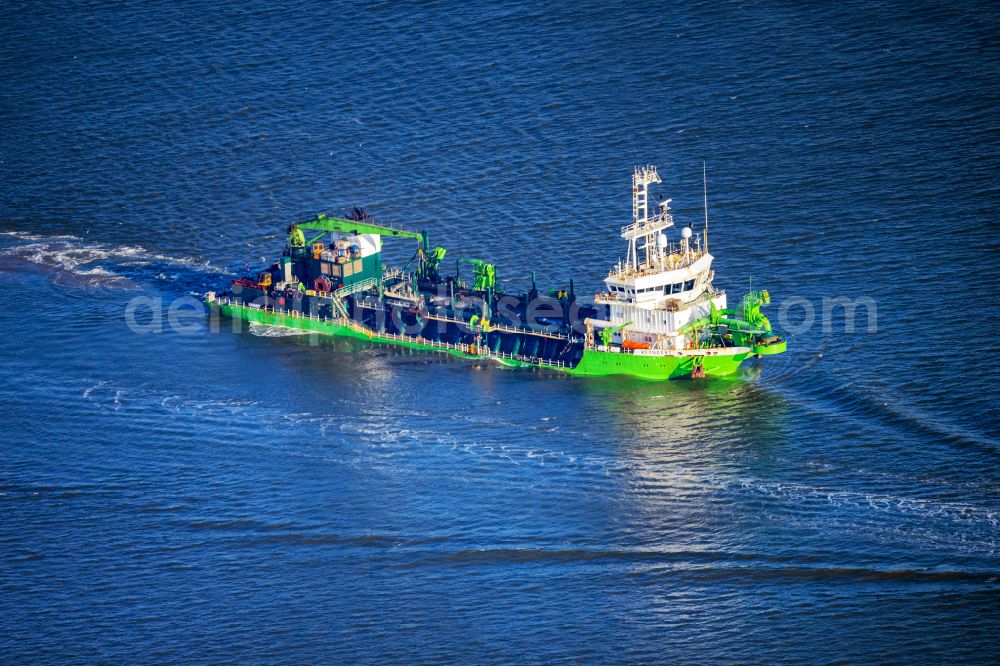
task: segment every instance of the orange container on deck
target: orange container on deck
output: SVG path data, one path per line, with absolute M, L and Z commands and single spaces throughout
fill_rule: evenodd
M 649 349 L 651 343 L 636 341 L 626 340 L 622 342 L 621 346 L 623 350 L 630 350 Z

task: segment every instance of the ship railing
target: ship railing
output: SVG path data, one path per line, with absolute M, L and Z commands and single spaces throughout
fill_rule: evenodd
M 666 228 L 672 227 L 674 223 L 671 215 L 667 210 L 646 219 L 636 221 L 620 228 L 621 237 L 628 239 L 634 237 L 652 234 Z
M 315 314 L 311 312 L 302 312 L 294 309 L 278 308 L 273 306 L 249 303 L 223 297 L 216 297 L 214 302 L 224 305 L 243 307 L 247 307 L 274 314 L 295 318 L 306 319 L 328 323 L 337 323 L 349 325 L 355 321 L 348 316 L 345 309 L 341 310 L 342 314 L 338 317 L 326 317 Z
M 705 255 L 705 251 L 698 249 L 691 249 L 686 251 L 672 244 L 664 250 L 664 258 L 662 263 L 656 259 L 649 263 L 642 263 L 637 268 L 625 262 L 614 266 L 608 271 L 608 277 L 623 279 L 657 273 L 670 270 L 678 270 L 689 266 Z
M 494 351 L 487 348 L 477 348 L 474 352 L 469 343 L 452 343 L 388 332 L 379 333 L 367 331 L 379 338 L 413 343 L 436 348 L 457 350 L 469 354 L 486 357 L 493 357 L 501 359 L 521 361 L 531 364 L 553 367 L 567 367 L 566 361 L 553 361 L 500 351 Z
M 399 268 L 392 268 L 394 269 L 389 269 L 384 272 L 379 279 L 384 283 L 388 283 L 391 281 L 395 281 L 407 284 L 412 283 L 413 275 L 412 273 L 405 272 Z
M 423 313 L 416 315 L 421 318 L 466 326 L 471 331 L 487 333 L 496 330 L 515 334 L 532 335 L 567 341 L 571 339 L 570 335 L 540 330 L 510 326 L 503 324 L 491 322 L 486 328 L 480 325 L 471 325 L 469 320 L 461 319 L 435 313 Z M 376 299 L 365 298 L 357 301 L 360 306 L 376 310 L 380 304 Z
M 278 308 L 264 304 L 257 304 L 240 301 L 224 297 L 216 297 L 213 302 L 223 305 L 227 305 L 239 307 L 247 307 L 274 314 L 295 318 L 308 319 L 318 321 L 323 321 L 328 323 L 339 322 L 346 319 L 350 322 L 350 317 L 339 317 L 335 318 L 323 317 L 310 312 L 302 312 L 292 309 Z
M 570 340 L 570 335 L 532 329 L 528 328 L 513 327 L 502 324 L 495 324 L 491 322 L 486 332 L 493 330 L 499 330 L 517 334 L 528 335 L 533 335 L 541 337 L 545 337 L 562 340 Z
M 490 321 L 487 327 L 478 324 L 473 326 L 470 321 L 444 315 L 427 313 L 419 316 L 438 321 L 442 321 L 466 326 L 472 331 L 488 333 L 495 330 L 516 334 L 527 335 L 532 335 L 562 340 L 571 340 L 569 335 L 526 328 L 514 327 Z
M 344 287 L 333 292 L 332 296 L 336 298 L 342 298 L 371 288 L 378 285 L 381 279 L 378 277 L 372 277 L 351 285 Z
M 410 303 L 417 304 L 421 303 L 421 297 L 417 296 L 418 295 L 404 293 L 400 291 L 395 291 L 391 289 L 386 289 L 383 295 L 387 298 L 403 301 Z

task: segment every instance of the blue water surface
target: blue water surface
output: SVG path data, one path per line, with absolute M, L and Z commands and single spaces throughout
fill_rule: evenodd
M 382 663 L 995 663 L 1000 656 L 1000 435 L 996 369 L 1000 11 L 994 3 L 474 3 L 99 3 L 54 1 L 0 6 L 0 331 L 0 654 L 5 662 L 203 662 L 238 661 Z M 259 328 L 215 330 L 200 316 L 153 331 L 151 307 L 227 285 L 228 274 L 264 263 L 280 250 L 288 222 L 358 205 L 409 228 L 425 229 L 455 257 L 491 258 L 505 287 L 522 290 L 534 269 L 540 283 L 593 293 L 624 250 L 617 230 L 629 220 L 632 165 L 658 163 L 678 222 L 701 224 L 702 162 L 706 161 L 716 284 L 735 298 L 752 284 L 771 290 L 771 319 L 786 327 L 790 350 L 728 380 L 652 383 L 620 378 L 586 380 Z M 143 304 L 143 335 L 126 322 L 135 298 Z M 858 306 L 852 329 L 843 307 L 822 309 L 834 297 Z M 386 253 L 403 262 L 413 249 L 401 240 Z

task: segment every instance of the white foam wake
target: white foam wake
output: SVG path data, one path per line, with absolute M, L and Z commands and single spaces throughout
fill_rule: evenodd
M 306 335 L 310 335 L 309 331 L 260 323 L 256 322 L 250 322 L 249 332 L 253 335 L 261 337 L 269 337 L 273 338 Z
M 186 268 L 208 273 L 226 274 L 228 270 L 212 265 L 209 261 L 186 257 L 176 257 L 152 252 L 139 245 L 114 245 L 103 243 L 91 243 L 72 235 L 60 235 L 46 236 L 20 231 L 5 231 L 0 234 L 24 242 L 10 246 L 0 252 L 0 257 L 31 263 L 56 272 L 65 273 L 82 278 L 89 283 L 98 283 L 116 286 L 125 286 L 129 282 L 128 278 L 115 272 L 108 264 L 127 266 L 144 266 L 152 264 L 159 264 Z

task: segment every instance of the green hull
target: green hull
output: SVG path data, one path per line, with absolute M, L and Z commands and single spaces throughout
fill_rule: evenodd
M 707 376 L 724 376 L 736 373 L 742 361 L 753 355 L 750 351 L 738 355 L 720 356 L 677 357 L 671 356 L 642 356 L 626 353 L 605 352 L 596 350 L 585 350 L 577 367 L 565 369 L 569 374 L 585 376 L 627 375 L 652 380 L 662 380 L 691 377 L 696 362 L 700 364 Z
M 265 311 L 261 309 L 224 304 L 208 300 L 205 304 L 210 308 L 219 312 L 224 316 L 245 321 L 309 331 L 327 335 L 343 336 L 366 340 L 371 340 L 370 336 L 352 327 L 342 325 L 333 320 L 314 319 L 287 315 L 271 311 Z
M 595 350 L 586 350 L 578 364 L 574 367 L 537 363 L 496 356 L 487 356 L 504 365 L 512 367 L 543 367 L 576 376 L 600 376 L 625 375 L 650 380 L 664 380 L 690 377 L 696 363 L 700 363 L 706 376 L 724 376 L 736 373 L 742 361 L 756 353 L 781 353 L 773 350 L 755 350 L 735 355 L 686 357 L 662 356 L 655 357 Z M 484 354 L 469 354 L 464 345 L 446 345 L 412 338 L 402 339 L 398 336 L 382 335 L 359 326 L 344 325 L 336 320 L 300 317 L 259 309 L 208 301 L 207 305 L 224 316 L 240 320 L 313 332 L 324 335 L 341 336 L 362 340 L 387 343 L 418 350 L 442 352 L 465 358 L 484 359 Z

